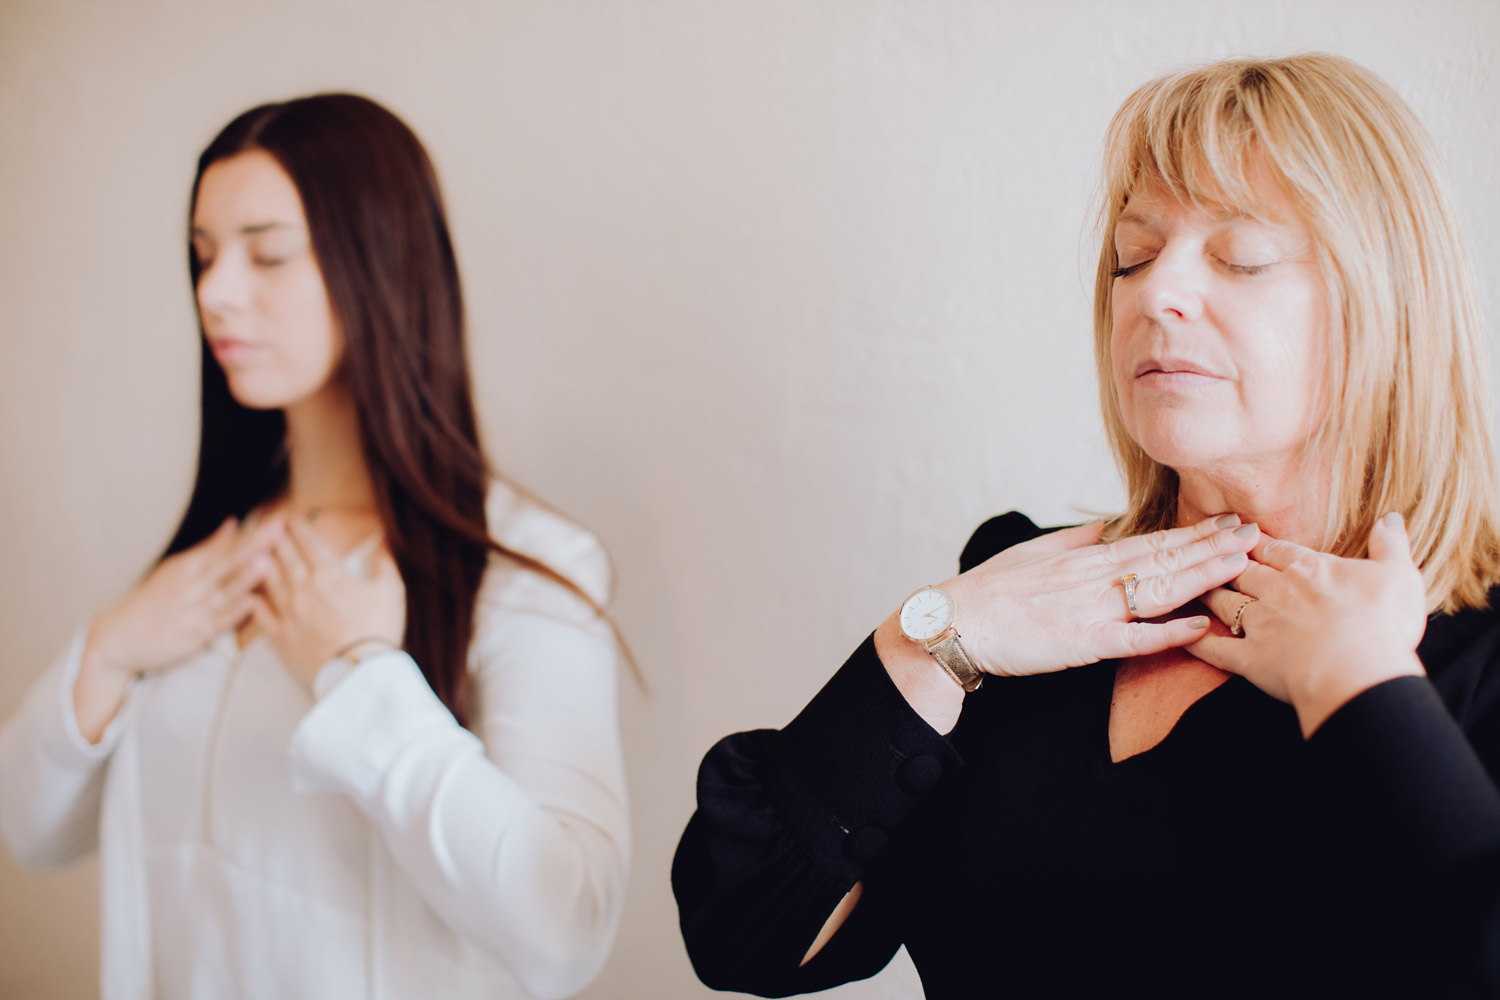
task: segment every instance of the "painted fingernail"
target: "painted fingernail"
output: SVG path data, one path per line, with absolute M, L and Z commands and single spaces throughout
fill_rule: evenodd
M 1238 514 L 1230 513 L 1221 516 L 1214 521 L 1215 527 L 1221 529 L 1232 527 L 1241 523 Z
M 1244 539 L 1248 539 L 1255 536 L 1258 532 L 1258 526 L 1253 523 L 1241 526 L 1233 532 L 1234 536 Z
M 1222 561 L 1226 564 L 1232 566 L 1244 565 L 1248 560 L 1247 554 L 1243 552 L 1236 552 L 1223 557 Z
M 1188 628 L 1199 630 L 1208 628 L 1210 622 L 1208 617 L 1204 616 L 1199 616 L 1187 620 L 1186 624 Z
M 1383 521 L 1388 528 L 1396 529 L 1400 529 L 1404 527 L 1404 520 L 1399 512 L 1393 511 L 1384 516 Z

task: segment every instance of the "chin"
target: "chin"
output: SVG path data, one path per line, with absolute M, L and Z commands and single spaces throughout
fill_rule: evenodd
M 1209 419 L 1189 419 L 1187 414 L 1178 414 L 1172 419 L 1155 419 L 1138 423 L 1131 430 L 1131 437 L 1154 461 L 1176 470 L 1213 465 L 1230 456 L 1225 448 L 1238 437 Z
M 251 410 L 265 410 L 284 409 L 294 404 L 300 397 L 296 393 L 287 391 L 286 386 L 269 384 L 264 380 L 229 375 L 227 379 L 230 395 L 240 405 Z

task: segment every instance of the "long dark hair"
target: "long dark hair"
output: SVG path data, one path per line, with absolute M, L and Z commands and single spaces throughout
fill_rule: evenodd
M 347 380 L 357 409 L 361 444 L 388 546 L 406 586 L 406 630 L 403 643 L 442 702 L 464 723 L 469 699 L 466 657 L 473 630 L 476 594 L 492 551 L 555 579 L 602 613 L 595 599 L 545 565 L 491 539 L 484 509 L 491 473 L 480 445 L 464 342 L 464 317 L 459 275 L 435 172 L 419 140 L 397 116 L 367 98 L 348 94 L 323 94 L 257 107 L 240 115 L 221 131 L 199 157 L 190 206 L 191 215 L 203 174 L 213 163 L 252 150 L 266 151 L 287 172 L 301 196 L 313 248 L 345 343 L 340 374 Z M 197 475 L 189 506 L 164 555 L 187 549 L 209 535 L 225 517 L 243 516 L 280 493 L 287 485 L 284 414 L 279 410 L 253 410 L 237 404 L 205 341 L 202 350 L 202 424 Z M 195 289 L 201 270 L 190 248 L 189 267 Z

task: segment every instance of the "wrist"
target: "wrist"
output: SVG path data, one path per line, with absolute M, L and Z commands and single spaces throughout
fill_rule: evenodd
M 1306 676 L 1304 684 L 1292 693 L 1291 701 L 1297 713 L 1304 738 L 1308 738 L 1332 715 L 1359 694 L 1386 681 L 1405 676 L 1425 676 L 1423 664 L 1413 651 L 1400 654 L 1351 657 Z
M 121 655 L 119 645 L 110 631 L 106 617 L 102 613 L 89 628 L 80 662 L 79 676 L 94 679 L 107 679 L 123 684 L 138 673 L 127 657 Z
M 898 614 L 892 614 L 875 632 L 876 652 L 892 681 L 910 706 L 938 733 L 946 734 L 956 725 L 965 697 L 965 692 L 922 645 L 907 638 L 901 631 Z

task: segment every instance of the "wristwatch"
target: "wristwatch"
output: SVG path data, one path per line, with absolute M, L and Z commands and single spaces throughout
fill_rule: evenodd
M 951 594 L 937 587 L 927 586 L 916 591 L 903 602 L 898 617 L 901 632 L 908 639 L 923 645 L 948 675 L 968 693 L 981 687 L 984 675 L 969 657 L 960 642 L 960 637 L 955 627 L 956 604 Z

